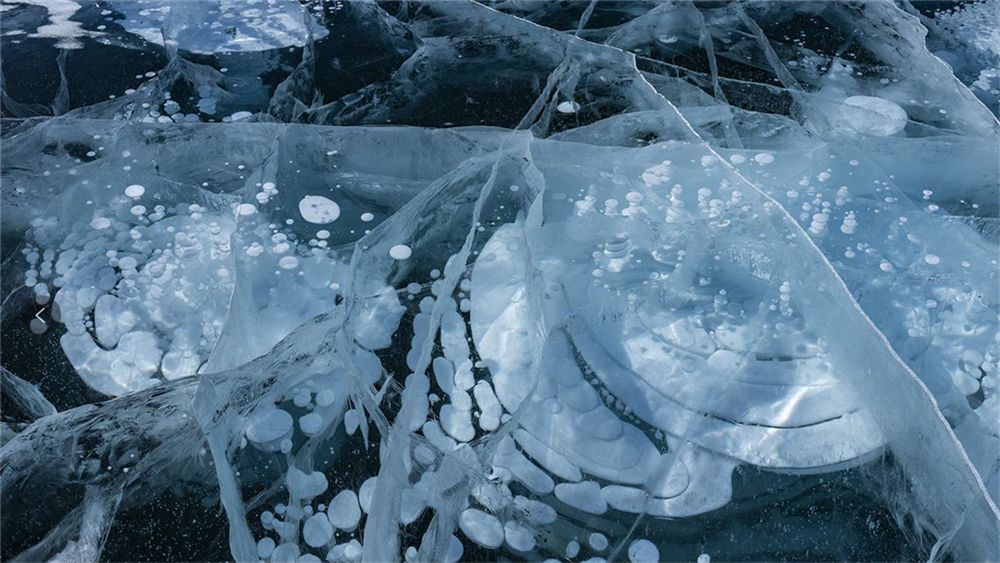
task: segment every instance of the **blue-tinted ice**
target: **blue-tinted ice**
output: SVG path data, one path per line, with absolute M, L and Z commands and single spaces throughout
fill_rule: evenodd
M 0 454 L 5 559 L 346 561 L 900 559 L 996 560 L 1000 555 L 998 167 L 996 0 L 978 0 L 943 9 L 916 2 L 668 2 L 167 0 L 3 1 L 0 19 L 3 51 L 3 421 Z

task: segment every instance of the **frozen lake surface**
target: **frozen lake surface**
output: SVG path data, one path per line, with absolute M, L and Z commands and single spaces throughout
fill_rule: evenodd
M 1000 556 L 1000 292 L 997 261 L 1000 254 L 1000 59 L 995 0 L 948 2 L 894 1 L 218 0 L 1 0 L 2 203 L 0 558 L 13 561 L 788 561 L 997 560 Z

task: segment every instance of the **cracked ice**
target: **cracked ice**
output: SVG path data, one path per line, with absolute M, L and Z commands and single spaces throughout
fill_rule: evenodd
M 2 61 L 2 418 L 0 456 L 4 560 L 466 561 L 857 560 L 996 560 L 1000 555 L 1000 450 L 997 106 L 1000 68 L 994 1 L 775 1 L 309 0 L 3 0 L 0 9 Z

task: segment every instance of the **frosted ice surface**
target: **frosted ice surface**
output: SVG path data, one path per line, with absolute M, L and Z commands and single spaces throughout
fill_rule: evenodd
M 1000 531 L 1000 410 L 998 88 L 995 0 L 943 4 L 922 2 L 622 2 L 167 0 L 83 2 L 3 2 L 1 15 L 3 373 L 0 466 L 5 560 L 137 559 L 270 561 L 719 560 L 998 560 Z
M 312 15 L 300 8 L 297 3 L 288 1 L 250 2 L 243 0 L 195 0 L 182 5 L 168 0 L 128 0 L 109 3 L 110 9 L 122 14 L 124 27 L 127 31 L 155 44 L 164 44 L 163 29 L 167 30 L 167 40 L 175 42 L 177 48 L 196 53 L 207 54 L 223 52 L 249 52 L 305 45 L 311 32 L 314 38 L 321 38 L 329 32 L 315 22 Z

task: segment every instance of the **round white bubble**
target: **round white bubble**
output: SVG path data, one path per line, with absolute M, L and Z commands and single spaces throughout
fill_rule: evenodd
M 327 224 L 336 221 L 340 214 L 340 208 L 337 203 L 323 196 L 306 196 L 299 202 L 298 207 L 300 214 L 305 221 L 314 224 Z
M 410 247 L 406 245 L 399 244 L 394 246 L 390 248 L 389 253 L 390 257 L 397 260 L 406 260 L 412 255 L 412 251 Z
M 773 163 L 775 159 L 773 155 L 769 153 L 760 153 L 756 155 L 755 154 L 754 159 L 757 163 L 761 165 L 765 165 Z
M 126 187 L 124 191 L 125 195 L 131 198 L 136 199 L 140 197 L 145 193 L 145 189 L 143 185 L 134 184 Z
M 660 559 L 659 549 L 650 541 L 643 538 L 632 543 L 628 549 L 628 558 L 631 563 L 657 563 Z
M 333 527 L 329 521 L 326 514 L 318 513 L 310 517 L 303 526 L 303 538 L 310 547 L 318 548 L 327 544 L 333 536 L 334 532 Z
M 568 114 L 577 113 L 575 112 L 579 111 L 580 105 L 574 101 L 563 101 L 557 105 L 557 111 L 561 113 Z
M 275 548 L 275 542 L 272 538 L 266 537 L 258 541 L 257 546 L 257 550 L 258 556 L 264 559 L 268 558 L 271 555 Z
M 309 436 L 312 436 L 319 433 L 323 429 L 325 421 L 323 419 L 318 413 L 309 413 L 299 418 L 299 423 L 300 427 L 305 434 Z
M 256 413 L 250 417 L 249 425 L 246 431 L 247 438 L 252 442 L 261 444 L 276 440 L 283 437 L 292 430 L 293 422 L 291 415 L 283 410 L 277 409 L 269 409 Z
M 903 130 L 907 124 L 908 118 L 906 111 L 899 105 L 883 98 L 868 96 L 853 96 L 846 98 L 840 108 L 840 115 L 850 129 L 863 134 L 882 137 L 891 136 Z
M 361 517 L 361 510 L 356 493 L 348 489 L 342 491 L 335 496 L 330 502 L 327 509 L 327 515 L 332 525 L 342 530 L 348 531 L 352 531 L 357 527 Z
M 603 551 L 609 546 L 609 542 L 606 536 L 597 532 L 593 532 L 588 537 L 588 543 L 592 549 L 599 551 Z

